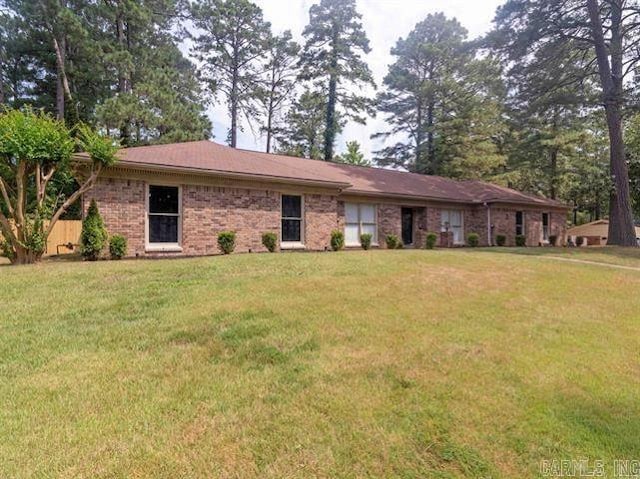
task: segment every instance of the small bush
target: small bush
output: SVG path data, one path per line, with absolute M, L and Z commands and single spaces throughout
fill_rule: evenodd
M 556 246 L 557 239 L 557 235 L 550 235 L 549 238 L 549 244 L 552 246 Z
M 479 235 L 476 233 L 470 233 L 467 238 L 467 242 L 468 246 L 473 247 L 477 247 L 479 244 Z
M 497 236 L 496 234 L 496 242 L 497 246 L 505 246 L 506 242 L 506 236 L 502 234 L 498 234 Z
M 89 207 L 87 214 L 83 221 L 80 242 L 81 243 L 80 250 L 82 256 L 89 261 L 96 261 L 104 248 L 108 237 L 107 232 L 102 217 L 101 217 L 95 200 L 92 200 Z
M 400 241 L 398 237 L 394 234 L 390 234 L 386 236 L 385 241 L 388 249 L 397 249 L 399 246 Z
M 229 254 L 233 252 L 235 248 L 235 244 L 236 236 L 235 232 L 231 231 L 223 231 L 218 234 L 218 238 L 217 240 L 220 251 L 224 254 Z
M 372 239 L 372 235 L 367 233 L 365 233 L 360 236 L 361 247 L 365 250 L 369 250 L 371 246 Z
M 110 255 L 112 259 L 117 260 L 121 259 L 125 256 L 127 252 L 127 240 L 124 236 L 116 234 L 111 237 L 109 243 L 109 249 Z
M 526 237 L 523 235 L 516 235 L 515 240 L 516 246 L 521 247 L 527 246 L 526 245 Z
M 436 245 L 438 237 L 439 236 L 435 233 L 432 232 L 427 234 L 426 239 L 426 248 L 429 249 L 434 249 Z
M 334 230 L 331 234 L 330 244 L 333 251 L 338 251 L 344 248 L 344 234 L 343 232 L 338 230 Z
M 262 243 L 265 248 L 270 252 L 275 252 L 277 247 L 277 237 L 276 233 L 270 232 L 266 232 L 262 234 Z
M 399 240 L 396 246 L 396 249 L 404 249 L 404 244 L 402 240 Z

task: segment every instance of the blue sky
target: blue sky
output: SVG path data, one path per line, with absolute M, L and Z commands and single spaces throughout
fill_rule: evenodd
M 374 75 L 376 83 L 380 87 L 388 66 L 393 61 L 389 51 L 398 38 L 406 36 L 428 13 L 443 12 L 449 17 L 456 17 L 468 31 L 470 39 L 489 31 L 496 8 L 505 0 L 357 0 L 358 11 L 363 15 L 362 21 L 370 42 L 372 50 L 366 59 Z M 274 32 L 279 33 L 289 28 L 297 40 L 302 43 L 302 32 L 308 21 L 309 8 L 316 2 L 312 0 L 253 0 L 263 9 L 265 20 L 271 22 Z M 371 153 L 381 146 L 380 140 L 371 140 L 370 135 L 384 129 L 384 118 L 380 117 L 369 118 L 366 125 L 351 123 L 346 125 L 336 144 L 338 152 L 343 151 L 345 142 L 351 140 L 359 141 L 366 156 L 370 158 Z M 224 104 L 216 104 L 209 108 L 208 112 L 214 127 L 214 140 L 224 143 L 230 122 Z M 245 125 L 245 131 L 239 134 L 239 147 L 254 150 L 264 150 L 264 139 Z M 376 93 L 371 89 L 371 96 Z

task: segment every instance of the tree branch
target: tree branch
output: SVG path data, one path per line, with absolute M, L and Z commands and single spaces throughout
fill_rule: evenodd
M 90 175 L 83 185 L 71 195 L 55 213 L 50 220 L 45 236 L 47 239 L 55 224 L 66 210 L 79 199 L 81 195 L 92 188 L 102 169 L 102 164 L 94 164 Z

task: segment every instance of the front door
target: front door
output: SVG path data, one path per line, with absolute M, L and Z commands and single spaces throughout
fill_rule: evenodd
M 402 215 L 402 240 L 405 245 L 409 245 L 413 244 L 413 209 L 409 208 L 402 208 L 401 217 Z

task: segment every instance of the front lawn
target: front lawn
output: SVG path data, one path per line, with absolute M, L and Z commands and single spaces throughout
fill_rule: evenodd
M 82 263 L 47 263 L 35 266 L 0 268 L 0 477 L 235 477 L 240 478 L 373 477 L 538 477 L 541 459 L 604 459 L 610 472 L 614 459 L 638 459 L 640 420 L 640 273 L 495 251 L 404 251 L 241 255 L 197 259 Z

